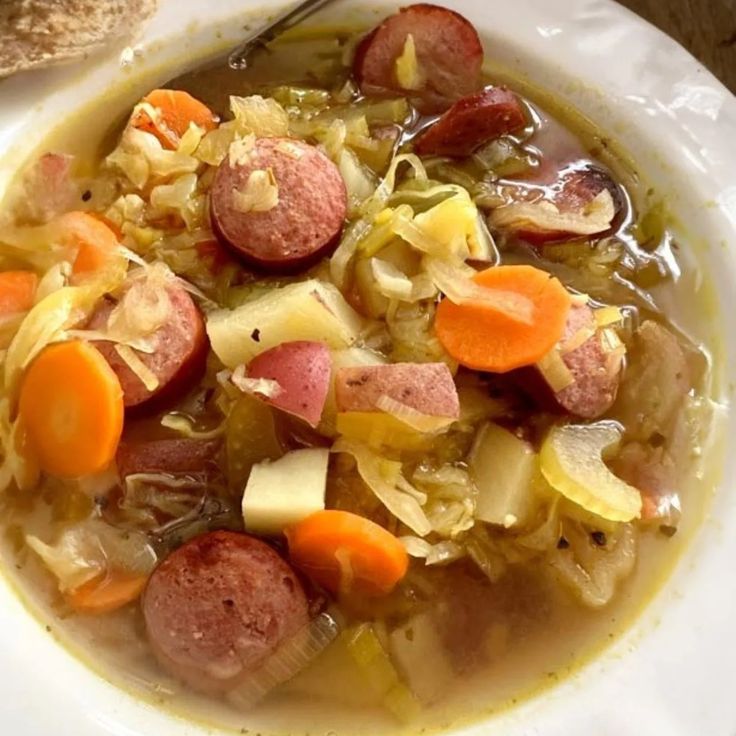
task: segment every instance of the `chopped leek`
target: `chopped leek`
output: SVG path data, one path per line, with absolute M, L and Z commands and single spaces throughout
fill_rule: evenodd
M 383 701 L 384 706 L 400 720 L 409 722 L 419 714 L 420 706 L 411 690 L 401 682 L 399 675 L 373 626 L 369 624 L 361 624 L 348 633 L 347 646 L 349 653 L 363 673 L 370 687 Z
M 296 340 L 311 340 L 322 341 L 334 348 L 348 347 L 356 341 L 363 326 L 362 319 L 350 306 L 339 291 L 333 285 L 314 279 L 267 291 L 264 295 L 247 302 L 234 310 L 218 310 L 208 315 L 207 330 L 213 350 L 226 366 L 233 368 L 240 364 L 246 364 L 259 353 L 285 342 Z

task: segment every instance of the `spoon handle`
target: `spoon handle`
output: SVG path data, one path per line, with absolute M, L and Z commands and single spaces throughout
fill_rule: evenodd
M 247 68 L 250 54 L 258 47 L 262 47 L 290 28 L 296 25 L 332 0 L 302 0 L 304 1 L 281 14 L 246 40 L 243 44 L 231 53 L 228 59 L 229 67 L 236 70 L 242 70 Z

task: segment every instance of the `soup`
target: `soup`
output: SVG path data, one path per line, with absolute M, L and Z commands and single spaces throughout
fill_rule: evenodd
M 686 488 L 708 422 L 708 349 L 677 328 L 677 279 L 691 263 L 670 232 L 665 208 L 652 205 L 623 155 L 578 116 L 510 81 L 485 77 L 478 33 L 467 20 L 444 8 L 418 4 L 391 16 L 369 34 L 315 30 L 281 39 L 242 73 L 208 68 L 181 80 L 181 90 L 153 90 L 96 147 L 73 125 L 63 136 L 71 145 L 43 151 L 5 205 L 0 232 L 3 361 L 1 502 L 8 564 L 39 605 L 48 624 L 106 675 L 185 713 L 246 731 L 372 733 L 441 729 L 499 708 L 560 677 L 622 630 L 657 585 L 679 548 L 680 529 L 697 521 L 701 500 Z

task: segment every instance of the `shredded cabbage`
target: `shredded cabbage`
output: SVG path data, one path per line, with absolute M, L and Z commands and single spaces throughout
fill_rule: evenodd
M 152 220 L 160 219 L 166 215 L 172 213 L 176 214 L 182 219 L 189 230 L 195 229 L 203 222 L 206 199 L 205 194 L 197 194 L 198 180 L 196 174 L 190 173 L 178 177 L 168 184 L 160 184 L 152 189 L 150 195 L 151 210 L 148 215 Z
M 191 155 L 197 147 L 192 148 L 193 138 L 185 134 L 176 150 L 164 149 L 157 137 L 129 125 L 124 131 L 118 146 L 105 160 L 106 165 L 118 170 L 125 175 L 136 189 L 143 190 L 150 180 L 157 180 L 197 171 L 200 162 Z
M 416 52 L 416 48 L 413 35 L 409 33 L 406 38 L 403 50 L 400 56 L 396 58 L 395 65 L 396 78 L 402 88 L 409 90 L 419 90 L 426 84 L 426 76 L 420 67 Z
M 264 98 L 259 95 L 253 95 L 246 97 L 230 96 L 230 107 L 240 134 L 245 135 L 251 133 L 259 137 L 287 137 L 289 133 L 289 118 L 287 113 L 277 101 L 271 98 Z
M 224 422 L 211 430 L 201 431 L 195 429 L 192 420 L 188 417 L 179 413 L 168 413 L 162 417 L 160 424 L 165 428 L 173 430 L 186 437 L 191 439 L 208 440 L 212 440 L 224 435 L 225 431 L 225 424 Z
M 462 305 L 466 304 L 481 305 L 502 313 L 515 321 L 527 324 L 531 323 L 534 307 L 532 301 L 520 294 L 480 286 L 471 279 L 476 272 L 471 268 L 462 264 L 454 265 L 438 258 L 426 257 L 424 261 L 424 266 L 435 286 L 453 303 Z
M 519 202 L 503 206 L 493 210 L 488 221 L 496 228 L 506 228 L 544 234 L 552 232 L 582 235 L 591 235 L 608 230 L 615 215 L 613 198 L 608 190 L 604 189 L 579 213 L 562 212 L 550 201 L 542 201 L 533 203 Z
M 255 135 L 251 133 L 241 138 L 236 138 L 229 144 L 228 153 L 229 166 L 232 168 L 249 164 L 255 147 L 256 139 Z
M 426 500 L 426 495 L 419 492 L 408 483 L 403 476 L 401 463 L 384 458 L 363 445 L 340 437 L 333 446 L 331 452 L 351 454 L 356 462 L 359 475 L 377 497 L 396 518 L 422 538 L 432 531 L 432 526 L 421 506 Z
M 267 212 L 279 205 L 279 188 L 273 170 L 270 168 L 266 170 L 255 170 L 250 173 L 244 189 L 232 191 L 232 199 L 235 209 L 243 213 L 256 212 Z
M 399 538 L 409 555 L 416 558 L 424 559 L 427 566 L 447 564 L 461 558 L 465 555 L 464 547 L 452 541 L 443 541 L 438 543 L 432 544 L 424 539 L 414 536 L 406 536 Z
M 117 529 L 101 521 L 89 520 L 66 529 L 55 543 L 49 545 L 33 535 L 26 537 L 27 544 L 35 551 L 58 580 L 59 588 L 62 592 L 70 591 L 99 576 L 111 568 L 135 574 L 149 574 L 157 563 L 157 555 L 143 533 Z
M 376 287 L 380 294 L 390 299 L 396 299 L 406 301 L 412 301 L 412 296 L 414 292 L 414 284 L 411 279 L 391 263 L 373 257 L 370 261 L 371 271 L 376 284 Z
M 23 371 L 43 348 L 53 342 L 67 338 L 66 331 L 80 324 L 86 320 L 93 309 L 97 296 L 94 290 L 84 287 L 65 286 L 53 292 L 34 306 L 26 316 L 11 343 L 6 354 L 4 369 L 5 389 L 12 395 Z
M 245 375 L 245 367 L 242 363 L 234 369 L 230 378 L 231 382 L 241 391 L 245 393 L 271 399 L 278 397 L 283 391 L 282 387 L 276 380 L 264 378 L 252 378 Z

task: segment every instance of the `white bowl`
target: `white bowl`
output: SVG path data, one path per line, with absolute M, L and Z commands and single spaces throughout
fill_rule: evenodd
M 710 290 L 714 297 L 713 317 L 705 325 L 684 324 L 716 346 L 718 397 L 726 406 L 732 389 L 727 380 L 736 374 L 736 326 L 731 318 L 722 322 L 716 315 L 732 305 L 736 281 L 736 258 L 729 246 L 736 233 L 736 99 L 683 49 L 616 3 L 604 0 L 515 0 L 513 4 L 475 0 L 449 0 L 445 2 L 470 18 L 485 36 L 488 57 L 574 104 L 629 151 L 648 180 L 664 193 L 685 227 L 685 244 L 693 247 L 706 275 L 682 279 L 681 293 Z M 733 484 L 736 460 L 731 453 L 709 513 L 662 591 L 624 637 L 567 681 L 511 710 L 455 734 L 560 735 L 732 736 L 736 731 L 736 655 L 736 577 L 732 571 L 736 550 L 736 507 Z M 122 91 L 118 99 L 131 103 L 147 89 L 239 39 L 247 12 L 258 8 L 259 0 L 220 0 L 206 5 L 199 0 L 159 0 L 159 9 L 132 50 L 116 49 L 79 65 L 18 76 L 0 84 L 0 198 L 13 173 L 63 118 L 114 87 Z M 0 580 L 0 719 L 4 731 L 14 736 L 63 735 L 177 736 L 211 734 L 214 730 L 183 721 L 134 698 L 104 681 L 61 647 L 27 611 L 9 584 Z M 345 0 L 337 8 L 342 15 L 354 13 L 356 4 Z M 726 437 L 736 433 L 736 420 L 727 418 Z M 374 5 L 387 9 L 395 4 L 379 0 Z

